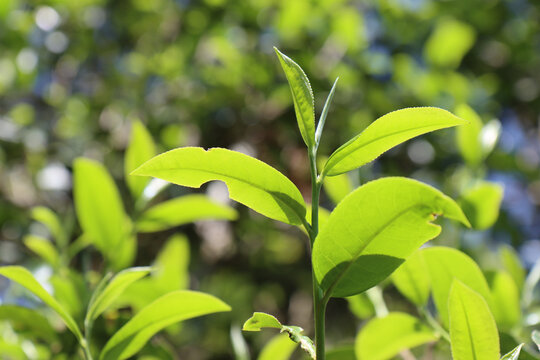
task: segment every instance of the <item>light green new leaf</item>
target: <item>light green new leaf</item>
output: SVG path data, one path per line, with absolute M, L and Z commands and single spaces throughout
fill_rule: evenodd
M 296 348 L 298 344 L 291 340 L 287 334 L 278 334 L 271 339 L 265 346 L 262 350 L 257 359 L 260 360 L 288 360 Z
M 417 136 L 440 129 L 466 124 L 467 122 L 442 109 L 431 107 L 416 107 L 403 109 L 388 113 L 375 121 L 362 132 L 337 149 L 329 158 L 322 172 L 322 176 L 333 176 L 350 171 L 372 161 L 386 151 L 403 142 Z
M 128 286 L 145 276 L 151 271 L 151 267 L 138 267 L 134 268 L 130 268 L 122 271 L 115 276 L 89 304 L 86 317 L 89 321 L 93 321 L 111 305 L 112 305 L 117 298 L 121 295 Z
M 263 328 L 271 328 L 282 329 L 282 324 L 272 315 L 266 313 L 260 312 L 255 312 L 252 317 L 247 320 L 244 324 L 242 330 L 245 331 L 259 331 Z
M 58 266 L 60 262 L 59 260 L 60 258 L 58 252 L 51 242 L 47 239 L 38 236 L 32 235 L 26 235 L 23 240 L 26 247 L 39 256 L 48 263 L 54 267 Z
M 466 191 L 460 198 L 459 203 L 467 217 L 470 221 L 473 228 L 479 230 L 484 230 L 492 226 L 496 221 L 499 215 L 500 206 L 503 196 L 503 187 L 494 183 L 485 181 L 481 181 L 471 188 Z
M 526 273 L 520 260 L 519 256 L 516 252 L 512 247 L 507 245 L 504 245 L 499 248 L 499 255 L 501 263 L 503 267 L 512 277 L 517 286 L 520 293 L 522 291 L 525 280 Z
M 75 321 L 67 311 L 39 284 L 28 270 L 20 266 L 7 266 L 3 267 L 0 267 L 0 274 L 6 277 L 24 287 L 35 295 L 56 312 L 60 316 L 67 326 L 75 335 L 80 342 L 83 341 L 83 336 Z
M 79 222 L 83 230 L 89 237 L 97 248 L 105 255 L 110 258 L 116 256 L 115 252 L 117 247 L 126 236 L 127 232 L 126 225 L 126 217 L 120 195 L 112 178 L 104 166 L 97 162 L 89 159 L 79 158 L 74 161 L 74 200 Z
M 392 358 L 403 350 L 409 349 L 438 339 L 434 331 L 424 324 L 418 319 L 406 313 L 393 312 L 382 318 L 376 318 L 368 322 L 361 330 L 356 338 L 355 347 L 355 352 L 358 360 L 386 360 Z
M 426 305 L 427 303 L 431 287 L 428 267 L 424 259 L 421 251 L 415 251 L 392 275 L 392 280 L 397 289 L 409 300 L 416 305 L 421 307 Z
M 375 315 L 375 309 L 373 304 L 369 298 L 366 293 L 362 293 L 346 298 L 348 304 L 349 310 L 357 317 L 362 320 L 367 319 Z
M 511 351 L 503 356 L 500 360 L 518 360 L 521 350 L 524 344 L 523 343 L 519 345 Z
M 335 81 L 328 96 L 324 106 L 318 123 L 317 126 L 315 134 L 315 148 L 317 149 L 319 146 L 320 141 L 328 113 L 331 104 L 334 96 L 337 83 L 339 79 L 339 76 Z
M 292 182 L 280 172 L 263 162 L 241 153 L 221 148 L 212 148 L 207 151 L 197 147 L 186 147 L 169 151 L 153 158 L 142 165 L 132 173 L 133 175 L 152 176 L 180 185 L 197 188 L 208 181 L 217 180 L 225 182 L 228 187 L 230 197 L 235 200 L 270 218 L 294 225 L 304 224 L 306 212 L 305 203 L 300 192 Z
M 455 112 L 457 116 L 470 122 L 469 125 L 456 128 L 456 139 L 457 145 L 462 157 L 463 157 L 469 166 L 476 167 L 483 159 L 483 151 L 480 136 L 483 126 L 483 122 L 476 112 L 466 104 L 461 104 L 456 107 Z
M 132 122 L 131 139 L 129 145 L 126 150 L 124 161 L 124 172 L 127 184 L 132 194 L 135 199 L 139 198 L 149 181 L 147 178 L 129 176 L 130 173 L 144 162 L 155 156 L 155 146 L 152 137 L 144 125 L 139 121 Z
M 498 360 L 500 355 L 499 352 L 499 334 L 494 320 L 488 305 L 482 296 L 462 283 L 460 280 L 454 280 L 452 284 L 448 301 L 450 320 L 450 334 L 452 354 L 454 360 Z
M 106 344 L 100 356 L 100 360 L 122 360 L 130 357 L 139 351 L 153 335 L 168 326 L 184 320 L 216 312 L 230 311 L 230 307 L 220 300 L 210 295 L 198 292 L 183 290 L 169 293 L 159 298 L 144 308 L 130 319 L 121 329 L 116 332 Z
M 469 256 L 458 250 L 445 247 L 429 247 L 431 248 L 422 249 L 421 252 L 428 266 L 431 279 L 431 283 L 434 301 L 440 316 L 442 322 L 447 328 L 449 323 L 448 316 L 448 298 L 451 286 L 454 279 L 458 279 L 470 288 L 480 294 L 489 304 L 491 301 L 491 296 L 488 284 L 481 270 L 475 262 Z
M 236 211 L 228 206 L 217 203 L 205 196 L 196 194 L 198 195 L 188 195 L 172 199 L 156 205 L 146 210 L 137 220 L 135 225 L 138 232 L 153 232 L 167 229 L 200 220 L 211 219 L 235 220 L 237 216 Z
M 47 227 L 51 234 L 53 238 L 60 247 L 63 247 L 67 245 L 67 238 L 65 234 L 64 230 L 58 217 L 53 211 L 48 208 L 39 206 L 33 208 L 31 214 L 33 219 L 43 224 Z
M 310 150 L 315 146 L 315 125 L 314 102 L 312 89 L 308 79 L 301 67 L 288 57 L 280 52 L 277 48 L 273 47 L 279 59 L 288 81 L 292 93 L 295 111 L 299 128 L 303 139 Z
M 442 215 L 469 225 L 467 220 L 459 207 L 453 200 L 434 188 L 411 179 L 396 177 L 389 177 L 370 182 L 355 190 L 341 201 L 331 214 L 326 224 L 321 230 L 314 244 L 312 259 L 315 275 L 324 292 L 329 292 L 325 296 L 343 297 L 350 296 L 366 290 L 382 281 L 404 262 L 406 258 L 424 243 L 438 235 L 441 227 L 430 222 L 437 216 Z
M 347 173 L 335 176 L 329 177 L 325 177 L 323 183 L 324 189 L 328 196 L 334 204 L 338 204 L 341 200 L 353 190 L 353 185 Z
M 519 324 L 521 320 L 520 294 L 517 286 L 511 276 L 507 272 L 499 271 L 494 274 L 492 280 L 490 281 L 492 298 L 492 308 L 494 317 L 499 328 L 503 330 L 510 330 L 515 326 Z

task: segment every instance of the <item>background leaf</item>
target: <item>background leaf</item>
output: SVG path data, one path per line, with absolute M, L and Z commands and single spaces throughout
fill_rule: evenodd
M 431 107 L 418 107 L 398 110 L 387 114 L 376 120 L 361 133 L 337 149 L 329 158 L 322 172 L 323 175 L 334 176 L 352 170 L 372 161 L 386 151 L 403 142 L 417 136 L 436 130 L 467 123 L 465 121 L 442 109 Z
M 499 211 L 503 196 L 503 187 L 497 184 L 485 181 L 481 181 L 471 188 L 465 191 L 459 200 L 459 204 L 470 221 L 473 228 L 479 230 L 484 230 L 494 225 L 499 215 Z
M 499 337 L 496 325 L 487 303 L 482 296 L 471 289 L 458 280 L 453 280 L 451 287 L 448 303 L 450 319 L 450 334 L 453 360 L 495 360 L 499 359 Z
M 141 195 L 144 189 L 150 180 L 146 178 L 130 176 L 129 174 L 140 165 L 151 158 L 155 155 L 155 146 L 152 137 L 144 125 L 139 121 L 132 122 L 131 139 L 126 151 L 124 159 L 124 173 L 127 184 L 134 198 L 138 199 Z
M 434 218 L 433 214 L 442 215 L 468 224 L 467 220 L 455 202 L 434 188 L 411 179 L 391 177 L 373 181 L 362 186 L 347 196 L 332 212 L 326 224 L 321 230 L 315 242 L 312 256 L 315 275 L 324 291 L 330 291 L 334 297 L 350 296 L 368 289 L 386 278 L 413 252 L 425 242 L 440 234 L 440 227 L 431 223 Z
M 36 207 L 32 208 L 32 218 L 37 221 L 42 223 L 47 227 L 56 243 L 57 243 L 59 247 L 63 247 L 67 245 L 67 238 L 65 232 L 59 219 L 57 215 L 53 211 L 48 208 L 41 206 Z
M 467 126 L 461 126 L 456 129 L 456 139 L 457 145 L 462 157 L 463 157 L 469 166 L 474 167 L 478 166 L 483 159 L 484 158 L 480 135 L 482 130 L 483 124 L 482 120 L 472 108 L 465 104 L 459 104 L 455 110 L 455 115 L 470 122 Z
M 382 318 L 377 318 L 370 321 L 363 327 L 356 338 L 355 347 L 355 352 L 358 360 L 382 360 L 391 359 L 401 351 L 434 341 L 438 339 L 435 333 L 418 319 L 406 313 L 393 312 Z
M 25 246 L 52 266 L 55 267 L 59 266 L 60 262 L 60 257 L 57 250 L 49 240 L 35 235 L 26 235 L 23 239 Z
M 257 359 L 260 360 L 288 360 L 292 355 L 298 344 L 290 340 L 288 334 L 278 334 L 271 339 L 265 346 L 262 350 Z
M 513 279 L 517 286 L 520 293 L 522 291 L 525 280 L 526 273 L 520 260 L 519 256 L 513 248 L 507 245 L 501 245 L 499 249 L 499 255 L 500 261 L 504 268 L 510 275 Z
M 305 203 L 301 194 L 294 184 L 280 172 L 261 161 L 238 152 L 220 148 L 213 148 L 206 151 L 202 148 L 186 147 L 169 151 L 155 157 L 148 161 L 133 172 L 134 175 L 153 176 L 179 185 L 198 188 L 204 183 L 214 180 L 220 180 L 227 184 L 231 198 L 270 218 L 294 225 L 302 224 L 306 214 Z
M 518 360 L 521 350 L 524 344 L 523 343 L 519 345 L 510 352 L 504 355 L 500 360 Z
M 421 251 L 415 251 L 392 275 L 392 280 L 397 289 L 409 300 L 416 305 L 421 307 L 426 305 L 429 297 L 431 287 L 428 267 L 424 259 Z
M 490 281 L 492 304 L 492 311 L 497 324 L 502 330 L 509 330 L 521 323 L 521 316 L 520 295 L 517 286 L 511 276 L 507 272 L 499 271 L 494 273 Z

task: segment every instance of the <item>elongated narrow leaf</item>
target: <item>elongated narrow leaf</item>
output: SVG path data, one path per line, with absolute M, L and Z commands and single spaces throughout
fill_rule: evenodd
M 298 124 L 303 140 L 310 150 L 313 148 L 315 143 L 315 125 L 314 104 L 313 93 L 308 79 L 301 67 L 288 57 L 280 52 L 277 48 L 274 47 L 290 86 L 293 98 L 294 106 Z
M 441 215 L 469 224 L 459 207 L 453 200 L 434 188 L 414 180 L 396 177 L 390 177 L 369 182 L 351 193 L 336 207 L 315 241 L 312 258 L 315 274 L 324 292 L 328 290 L 333 297 L 341 297 L 350 296 L 366 290 L 382 281 L 394 271 L 410 255 L 425 242 L 437 236 L 441 231 L 440 226 L 430 223 L 436 216 Z
M 58 252 L 51 242 L 44 238 L 38 236 L 32 235 L 28 235 L 24 237 L 23 241 L 26 247 L 39 256 L 45 261 L 54 267 L 58 266 L 60 262 L 59 261 L 60 258 Z
M 445 110 L 432 107 L 418 107 L 399 110 L 389 113 L 378 119 L 369 126 L 361 133 L 336 150 L 329 158 L 323 170 L 323 175 L 334 176 L 352 170 L 372 161 L 386 151 L 399 144 L 414 137 L 433 131 L 458 125 L 466 124 L 466 121 L 459 118 Z
M 100 355 L 100 360 L 122 360 L 130 357 L 139 351 L 152 336 L 164 328 L 175 323 L 188 319 L 216 312 L 230 311 L 230 307 L 217 298 L 207 294 L 191 291 L 180 290 L 165 295 L 159 298 L 144 308 L 139 312 L 119 330 L 114 334 L 112 338 L 108 341 Z
M 507 272 L 499 271 L 492 275 L 490 283 L 492 298 L 492 311 L 498 327 L 503 330 L 510 330 L 521 322 L 521 315 L 520 296 L 518 288 L 511 276 Z
M 518 360 L 521 350 L 524 344 L 523 343 L 519 345 L 510 352 L 504 355 L 500 360 Z
M 40 222 L 46 226 L 50 232 L 53 238 L 60 247 L 63 247 L 67 245 L 67 238 L 65 234 L 64 230 L 58 217 L 53 211 L 48 208 L 41 206 L 37 206 L 32 209 L 32 218 L 37 221 Z
M 98 296 L 89 304 L 89 308 L 87 314 L 87 318 L 92 321 L 94 320 L 110 306 L 123 292 L 129 285 L 147 275 L 152 269 L 148 267 L 140 267 L 136 268 L 131 268 L 124 270 L 119 273 L 112 279 Z
M 483 159 L 483 150 L 480 135 L 482 130 L 483 124 L 481 119 L 475 111 L 466 104 L 458 105 L 455 110 L 456 115 L 465 120 L 469 121 L 469 125 L 467 126 L 458 127 L 456 131 L 456 140 L 459 151 L 469 166 L 476 167 Z
M 428 266 L 431 279 L 431 283 L 434 301 L 440 316 L 441 320 L 445 327 L 449 326 L 448 311 L 448 298 L 451 286 L 454 279 L 458 279 L 470 288 L 480 294 L 489 304 L 491 301 L 491 296 L 488 284 L 482 272 L 476 263 L 469 256 L 458 250 L 445 247 L 433 247 L 420 250 Z
M 134 198 L 139 198 L 149 181 L 147 178 L 129 176 L 130 173 L 144 162 L 155 156 L 155 146 L 152 137 L 144 125 L 139 121 L 132 122 L 131 137 L 129 145 L 126 150 L 124 161 L 124 171 L 127 184 Z
M 265 345 L 257 359 L 260 360 L 289 360 L 297 346 L 297 344 L 291 340 L 287 334 L 279 334 L 275 336 Z
M 227 184 L 230 197 L 235 200 L 270 218 L 294 225 L 302 224 L 306 214 L 305 203 L 300 192 L 292 182 L 277 170 L 263 162 L 241 153 L 221 148 L 213 148 L 206 151 L 202 148 L 192 147 L 186 147 L 169 151 L 153 158 L 142 165 L 132 173 L 133 175 L 152 176 L 180 185 L 197 188 L 208 181 L 219 180 Z
M 431 287 L 428 267 L 424 259 L 421 251 L 415 251 L 392 275 L 392 279 L 394 284 L 401 293 L 408 299 L 416 305 L 421 307 L 426 305 L 427 303 Z
M 432 329 L 425 325 L 418 319 L 406 313 L 393 312 L 382 318 L 376 318 L 367 323 L 358 334 L 355 344 L 355 352 L 358 360 L 384 360 L 391 359 L 400 352 L 423 344 L 437 340 L 437 336 Z
M 462 283 L 460 280 L 454 280 L 451 286 L 450 294 L 448 302 L 450 318 L 450 334 L 453 360 L 498 360 L 500 355 L 499 352 L 499 337 L 496 325 L 492 315 L 486 302 L 482 296 Z
M 531 337 L 533 341 L 537 346 L 540 352 L 540 331 L 536 330 L 533 330 Z
M 237 216 L 236 211 L 230 207 L 215 202 L 203 195 L 186 195 L 156 205 L 146 210 L 136 222 L 136 229 L 141 232 L 152 232 L 159 231 L 200 220 L 212 219 L 235 220 Z
M 328 96 L 324 106 L 318 123 L 317 126 L 315 134 L 315 143 L 316 148 L 318 148 L 326 120 L 330 106 L 332 102 L 339 77 L 335 79 L 335 81 Z
M 470 221 L 473 228 L 479 230 L 484 230 L 492 226 L 496 221 L 499 215 L 499 210 L 503 196 L 503 189 L 501 185 L 485 181 L 481 181 L 473 187 L 465 191 L 460 200 L 459 203 L 464 212 Z
M 111 257 L 116 256 L 115 252 L 118 245 L 125 237 L 127 232 L 126 225 L 126 217 L 120 195 L 112 178 L 107 171 L 104 166 L 93 160 L 82 158 L 77 158 L 74 163 L 74 197 L 75 205 L 79 222 L 83 230 L 91 239 L 97 248 L 107 256 Z
M 4 267 L 0 267 L 0 274 L 6 277 L 24 287 L 35 295 L 56 312 L 60 316 L 67 326 L 75 335 L 79 341 L 83 340 L 81 332 L 75 321 L 67 311 L 38 283 L 29 271 L 22 267 L 18 266 L 6 266 Z
M 263 328 L 275 328 L 281 330 L 282 326 L 278 319 L 271 315 L 266 313 L 259 312 L 255 312 L 252 317 L 245 322 L 243 326 L 243 331 L 259 331 Z

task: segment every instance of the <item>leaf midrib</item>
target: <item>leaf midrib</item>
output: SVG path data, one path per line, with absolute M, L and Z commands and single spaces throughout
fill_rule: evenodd
M 470 324 L 469 319 L 467 314 L 467 310 L 462 298 L 461 294 L 459 294 L 459 300 L 462 310 L 464 314 L 465 320 L 467 327 L 469 340 L 471 344 L 473 359 L 473 360 L 477 360 L 476 352 Z

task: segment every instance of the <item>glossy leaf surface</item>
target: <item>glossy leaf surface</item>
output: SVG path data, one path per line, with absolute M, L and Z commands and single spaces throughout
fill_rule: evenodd
M 197 188 L 208 181 L 219 180 L 227 184 L 230 197 L 235 200 L 270 218 L 294 225 L 302 224 L 306 214 L 305 203 L 300 192 L 292 182 L 280 172 L 263 162 L 241 153 L 221 148 L 213 148 L 206 151 L 202 148 L 192 147 L 186 147 L 169 151 L 153 158 L 142 165 L 131 174 L 135 175 L 152 176 L 180 185 Z
M 350 171 L 374 160 L 383 153 L 397 145 L 412 138 L 436 130 L 466 124 L 465 121 L 442 109 L 431 107 L 416 107 L 403 109 L 388 113 L 375 121 L 362 132 L 335 151 L 329 158 L 323 170 L 323 175 L 333 176 Z
M 437 214 L 469 224 L 458 205 L 454 201 L 434 188 L 414 180 L 396 177 L 390 177 L 369 182 L 348 195 L 332 212 L 326 224 L 321 230 L 315 242 L 312 256 L 315 275 L 323 290 L 335 297 L 350 296 L 364 291 L 377 284 L 391 274 L 407 257 L 424 243 L 438 235 L 441 231 L 440 226 L 431 223 Z
M 134 198 L 139 198 L 149 181 L 147 178 L 130 176 L 129 174 L 140 165 L 151 158 L 155 155 L 155 146 L 152 137 L 144 125 L 139 120 L 132 123 L 130 143 L 126 150 L 124 161 L 124 173 L 127 184 Z

